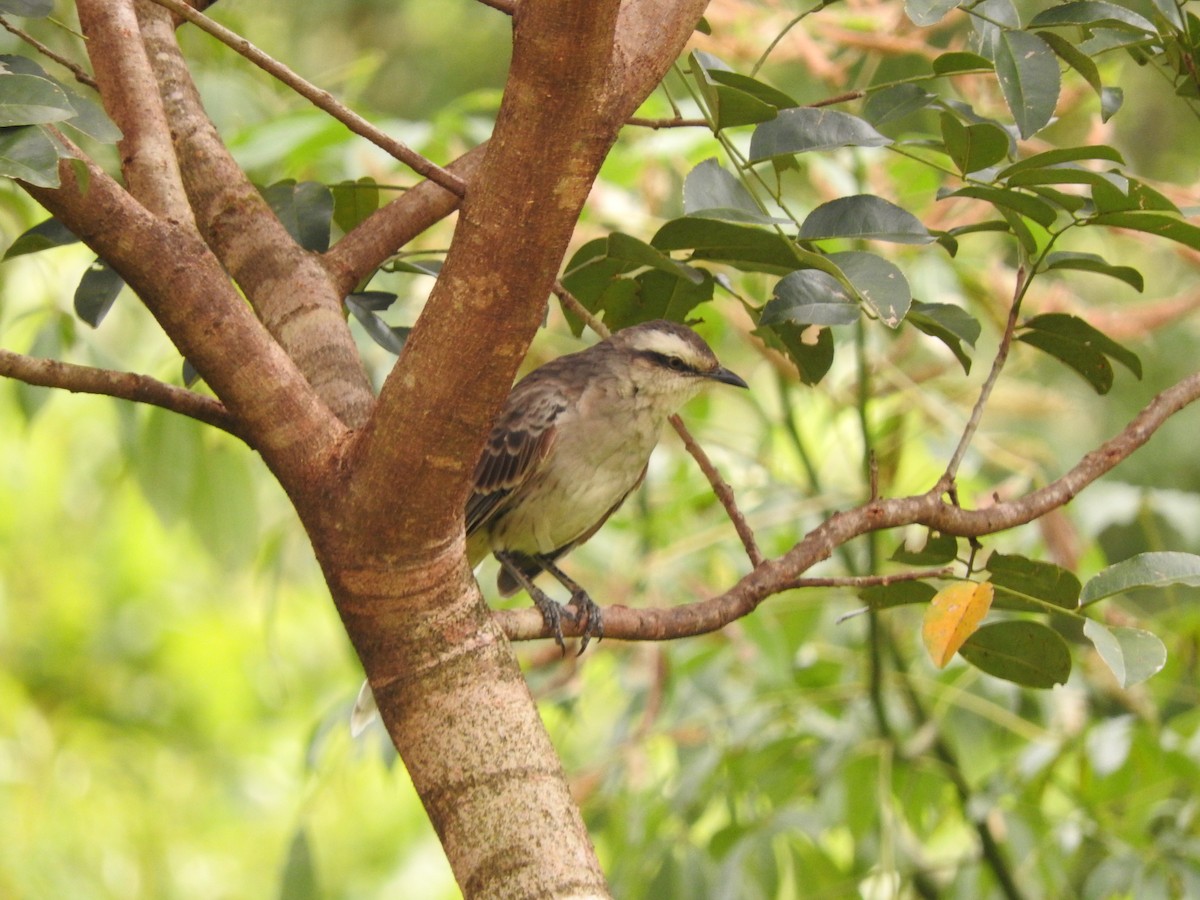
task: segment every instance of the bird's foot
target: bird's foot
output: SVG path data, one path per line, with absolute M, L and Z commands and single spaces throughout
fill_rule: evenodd
M 539 591 L 532 595 L 536 606 L 541 613 L 545 624 L 565 657 L 566 651 L 565 643 L 562 631 L 561 620 L 565 612 L 569 619 L 574 620 L 574 615 L 564 610 L 564 607 Z
M 574 607 L 574 611 L 564 610 L 574 622 L 581 623 L 581 643 L 577 656 L 582 654 L 593 636 L 599 641 L 603 639 L 604 634 L 603 623 L 603 617 L 601 609 L 584 590 L 579 589 L 574 591 L 567 607 Z

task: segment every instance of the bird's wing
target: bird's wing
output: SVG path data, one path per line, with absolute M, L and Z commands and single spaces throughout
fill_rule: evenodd
M 474 490 L 466 506 L 466 532 L 469 536 L 487 524 L 501 508 L 505 499 L 525 482 L 552 450 L 556 439 L 556 421 L 568 404 L 566 398 L 557 391 L 538 390 L 536 381 L 523 391 L 523 381 L 511 395 L 504 411 L 491 432 L 474 472 Z

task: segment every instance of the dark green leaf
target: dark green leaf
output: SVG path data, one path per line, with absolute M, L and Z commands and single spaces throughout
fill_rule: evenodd
M 443 263 L 441 259 L 395 259 L 386 265 L 386 271 L 429 276 L 436 278 L 440 273 Z
M 697 85 L 717 129 L 722 129 L 766 121 L 774 118 L 777 114 L 776 108 L 753 94 L 719 82 L 710 74 L 715 70 L 729 71 L 729 67 L 716 57 L 701 51 L 694 51 L 690 57 L 690 71 Z
M 1083 589 L 1081 599 L 1083 606 L 1137 588 L 1158 588 L 1176 584 L 1200 588 L 1200 556 L 1179 552 L 1151 552 L 1140 554 L 1108 567 L 1089 580 Z
M 78 238 L 57 219 L 50 218 L 34 226 L 19 236 L 6 251 L 3 258 L 5 260 L 18 256 L 78 242 Z
M 907 314 L 912 301 L 911 290 L 906 278 L 896 265 L 874 254 L 857 251 L 850 251 L 832 254 L 829 259 L 838 266 L 861 298 L 883 323 L 892 329 L 897 328 Z
M 59 186 L 57 146 L 38 126 L 23 126 L 0 129 L 0 177 L 18 179 L 40 187 L 54 188 Z
M 736 89 L 778 109 L 783 109 L 799 106 L 798 102 L 788 94 L 754 78 L 731 70 L 717 67 L 711 67 L 706 70 L 710 79 L 719 84 Z
M 76 112 L 65 92 L 50 80 L 32 75 L 0 73 L 0 127 L 61 122 L 74 116 Z
M 1028 256 L 1036 256 L 1041 242 L 1025 219 L 1018 213 L 1006 207 L 999 207 L 998 210 L 1007 222 L 1010 229 Z
M 859 596 L 871 609 L 880 610 L 905 605 L 929 603 L 936 594 L 936 589 L 928 583 L 921 581 L 906 580 L 884 585 L 872 586 L 859 592 Z
M 1167 212 L 1178 216 L 1180 212 L 1173 202 L 1159 192 L 1140 182 L 1126 177 L 1114 176 L 1112 181 L 1098 182 L 1092 186 L 1092 199 L 1097 213 L 1137 211 L 1148 211 Z
M 890 557 L 892 561 L 908 565 L 929 566 L 945 565 L 954 561 L 958 554 L 958 541 L 954 536 L 930 531 L 925 543 L 920 549 L 910 550 L 905 543 L 900 544 Z
M 1053 6 L 1037 14 L 1029 23 L 1029 27 L 1083 26 L 1093 28 L 1102 25 L 1115 28 L 1131 30 L 1155 36 L 1157 31 L 1151 22 L 1128 8 L 1102 0 L 1074 0 Z
M 935 24 L 951 11 L 961 5 L 962 0 L 905 0 L 904 10 L 907 16 L 915 25 L 923 27 Z
M 1098 255 L 1079 252 L 1055 252 L 1047 255 L 1044 266 L 1048 270 L 1072 270 L 1096 273 L 1115 278 L 1129 285 L 1139 292 L 1143 290 L 1144 284 L 1142 275 L 1139 271 L 1131 267 L 1110 264 Z
M 79 93 L 51 76 L 35 62 L 27 57 L 6 54 L 0 56 L 0 66 L 15 74 L 35 77 L 51 83 L 66 97 L 73 114 L 62 123 L 71 127 L 101 142 L 112 143 L 122 138 L 121 132 L 112 122 L 99 104 L 90 97 Z
M 1088 145 L 1076 147 L 1070 147 L 1046 151 L 1026 158 L 1005 168 L 997 174 L 997 178 L 1002 180 L 1010 177 L 1015 173 L 1031 169 L 1044 168 L 1087 159 L 1099 159 L 1124 164 L 1124 159 L 1118 151 L 1108 145 Z
M 967 174 L 995 165 L 1005 158 L 1009 149 L 1009 136 L 1004 130 L 990 123 L 964 125 L 954 116 L 948 113 L 941 113 L 941 130 L 948 153 L 960 172 Z
M 997 207 L 1008 209 L 1033 220 L 1047 228 L 1056 221 L 1058 215 L 1056 211 L 1041 199 L 1019 191 L 1003 188 L 997 188 L 980 185 L 970 185 L 938 196 L 938 200 L 950 197 L 965 197 L 983 200 Z
M 345 298 L 345 305 L 375 343 L 394 354 L 399 355 L 411 329 L 407 327 L 390 326 L 373 311 L 372 305 L 381 302 L 377 295 L 383 292 L 365 292 L 364 296 L 352 293 Z
M 998 53 L 998 45 L 1006 31 L 1021 28 L 1020 17 L 1012 0 L 980 0 L 971 4 L 974 15 L 969 19 L 974 36 L 972 43 L 977 51 L 989 60 L 995 60 Z
M 683 321 L 696 306 L 712 298 L 714 281 L 709 273 L 701 273 L 701 280 L 697 283 L 676 274 L 655 269 L 642 272 L 632 279 L 622 279 L 603 294 L 595 311 L 603 313 L 605 323 L 614 330 L 647 321 L 664 318 L 679 321 Z
M 375 290 L 366 290 L 352 293 L 353 302 L 361 308 L 375 312 L 381 312 L 391 307 L 398 298 L 397 294 L 390 292 Z
M 878 147 L 890 144 L 891 140 L 874 129 L 866 120 L 838 111 L 816 108 L 795 108 L 780 111 L 777 117 L 757 126 L 751 140 L 749 158 L 753 162 L 810 151 L 827 150 L 850 146 Z
M 1152 633 L 1139 629 L 1124 627 L 1109 628 L 1092 619 L 1088 619 L 1083 626 L 1084 633 L 1092 642 L 1122 688 L 1129 688 L 1146 680 L 1162 669 L 1166 662 L 1167 652 L 1161 640 Z
M 734 221 L 769 224 L 774 221 L 783 222 L 788 220 L 773 218 L 764 213 L 745 186 L 737 177 L 723 169 L 714 157 L 700 163 L 686 176 L 683 192 L 685 213 Z
M 876 127 L 890 121 L 895 121 L 926 108 L 936 99 L 935 95 L 915 84 L 907 83 L 892 86 L 870 94 L 864 104 L 862 112 L 865 120 Z
M 186 358 L 184 358 L 181 367 L 181 378 L 185 386 L 189 388 L 193 386 L 199 381 L 201 376 L 192 363 Z
M 97 259 L 82 276 L 74 295 L 74 306 L 76 314 L 91 327 L 97 327 L 111 308 L 117 296 L 125 285 L 123 279 L 102 260 Z
M 1076 45 L 1055 32 L 1045 31 L 1040 31 L 1035 34 L 1048 44 L 1059 58 L 1081 75 L 1100 97 L 1103 88 L 1098 69 L 1091 57 L 1080 51 Z
M 1089 220 L 1088 224 L 1127 228 L 1159 236 L 1185 245 L 1196 250 L 1200 250 L 1200 228 L 1172 215 L 1159 212 L 1128 211 L 1097 215 Z
M 1079 318 L 1066 314 L 1052 313 L 1034 317 L 1022 325 L 1026 329 L 1017 339 L 1036 347 L 1059 359 L 1081 374 L 1098 393 L 1104 394 L 1111 388 L 1113 373 L 1107 357 L 1115 359 L 1140 378 L 1142 373 L 1140 361 L 1137 356 Z
M 801 240 L 819 240 L 833 238 L 874 239 L 907 244 L 930 243 L 935 239 L 912 214 L 882 198 L 871 195 L 856 195 L 838 199 L 822 204 L 812 211 L 802 224 L 799 236 Z
M 613 232 L 609 237 L 607 243 L 607 257 L 624 262 L 627 271 L 642 267 L 650 267 L 698 285 L 705 281 L 705 273 L 669 257 L 650 244 L 620 232 Z
M 996 71 L 1003 95 L 1023 138 L 1029 138 L 1048 124 L 1053 115 L 1060 91 L 1060 72 L 1052 49 L 1036 35 L 1022 31 L 1004 31 L 996 43 Z
M 906 320 L 923 332 L 942 341 L 951 351 L 959 361 L 966 373 L 970 372 L 971 360 L 962 346 L 963 341 L 973 347 L 981 331 L 978 321 L 961 308 L 950 304 L 936 304 L 914 301 Z
M 1081 587 L 1079 580 L 1074 574 L 1056 565 L 1019 556 L 995 553 L 990 557 L 986 568 L 991 574 L 990 581 L 997 590 L 997 603 L 1005 593 L 1012 599 L 1022 600 L 1012 595 L 1025 595 L 1067 610 L 1073 610 L 1078 607 Z M 1041 609 L 1031 604 L 1018 603 L 1015 608 L 1030 609 Z
M 837 276 L 838 270 L 821 255 L 804 250 L 774 231 L 748 225 L 698 217 L 685 217 L 665 223 L 651 240 L 652 245 L 662 251 L 694 250 L 694 258 L 723 262 L 748 271 L 760 271 L 784 275 L 802 266 L 819 268 Z
M 1031 621 L 1003 621 L 982 626 L 965 642 L 959 652 L 968 662 L 983 671 L 996 677 L 1031 688 L 1049 688 L 1066 682 L 1071 670 L 1070 653 L 1064 640 L 1055 631 L 1040 623 Z
M 328 249 L 334 204 L 330 190 L 322 184 L 314 182 L 297 183 L 292 180 L 285 180 L 271 185 L 263 190 L 263 195 L 287 231 L 298 244 L 305 249 L 317 252 L 323 252 Z
M 333 220 L 343 233 L 349 233 L 379 208 L 380 194 L 379 189 L 374 179 L 367 175 L 355 181 L 344 181 L 331 187 L 333 202 Z
M 1065 165 L 1026 170 L 1011 175 L 1007 180 L 1008 184 L 1013 187 L 1052 184 L 1083 184 L 1095 186 L 1111 185 L 1114 180 L 1121 176 L 1098 172 L 1072 164 Z
M 974 53 L 962 52 L 946 52 L 934 59 L 932 66 L 935 74 L 941 76 L 984 70 L 989 72 L 993 67 L 993 63 L 985 57 Z
M 822 271 L 804 269 L 791 272 L 777 283 L 772 298 L 763 309 L 759 325 L 768 326 L 786 322 L 802 325 L 841 325 L 854 323 L 860 315 L 859 305 L 849 292 L 836 278 Z
M 780 322 L 775 324 L 756 328 L 753 333 L 768 344 L 786 353 L 796 367 L 801 382 L 810 385 L 818 384 L 833 364 L 834 346 L 831 330 L 815 326 L 804 326 L 786 322 Z

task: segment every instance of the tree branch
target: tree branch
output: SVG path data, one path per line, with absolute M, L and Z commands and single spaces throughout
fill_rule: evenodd
M 0 15 L 0 26 L 34 49 L 41 54 L 62 66 L 71 72 L 76 81 L 93 89 L 97 89 L 97 82 L 84 69 L 73 61 L 57 53 L 47 46 L 34 38 L 23 30 L 13 25 L 4 17 Z
M 156 406 L 197 420 L 225 431 L 249 443 L 249 437 L 241 425 L 218 400 L 181 387 L 171 385 L 145 375 L 66 363 L 55 360 L 28 356 L 0 348 L 0 376 L 6 376 L 30 385 L 67 390 L 73 393 L 84 393 L 108 396 Z
M 900 498 L 875 500 L 862 506 L 834 514 L 782 557 L 765 561 L 722 595 L 681 606 L 647 609 L 613 606 L 604 608 L 605 637 L 626 640 L 669 640 L 715 631 L 752 612 L 765 599 L 796 584 L 802 573 L 831 555 L 836 548 L 865 533 L 917 523 L 957 537 L 975 537 L 997 533 L 1033 521 L 1067 502 L 1138 449 L 1172 416 L 1200 398 L 1200 371 L 1160 393 L 1116 436 L 1084 456 L 1073 468 L 1046 486 L 1014 500 L 1001 502 L 985 509 L 967 510 L 945 501 L 943 482 L 923 494 Z M 539 611 L 533 608 L 493 611 L 493 616 L 512 641 L 550 637 Z M 564 622 L 564 634 L 578 634 L 578 625 Z
M 338 101 L 329 93 L 308 82 L 288 67 L 256 47 L 244 38 L 197 11 L 181 0 L 150 0 L 174 13 L 214 37 L 343 124 L 354 133 L 367 139 L 427 179 L 460 197 L 465 193 L 465 184 L 457 177 L 379 129 Z

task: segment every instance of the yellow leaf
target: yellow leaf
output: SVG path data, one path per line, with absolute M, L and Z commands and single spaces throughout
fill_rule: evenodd
M 940 669 L 945 666 L 971 634 L 975 632 L 991 606 L 994 590 L 990 583 L 959 582 L 946 587 L 935 595 L 925 613 L 921 637 L 935 665 Z

